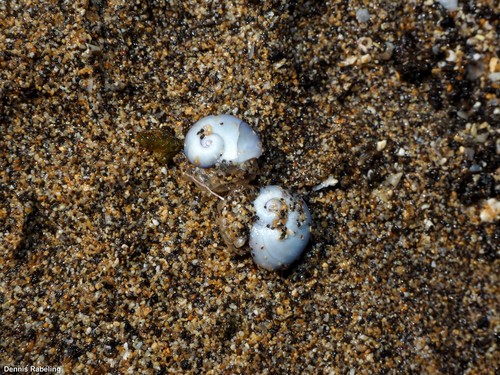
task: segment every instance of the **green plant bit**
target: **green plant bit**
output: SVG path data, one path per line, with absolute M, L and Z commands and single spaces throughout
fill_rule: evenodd
M 157 129 L 153 130 L 140 131 L 136 134 L 136 138 L 140 146 L 152 152 L 156 158 L 160 163 L 165 164 L 172 160 L 173 157 L 180 151 L 182 144 L 179 140 L 166 129 Z

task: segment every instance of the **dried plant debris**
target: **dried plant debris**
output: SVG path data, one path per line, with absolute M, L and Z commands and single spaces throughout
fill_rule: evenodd
M 171 161 L 176 154 L 180 151 L 182 144 L 171 132 L 165 129 L 155 129 L 153 130 L 140 131 L 136 134 L 136 138 L 140 146 L 152 152 L 160 164 L 166 164 Z

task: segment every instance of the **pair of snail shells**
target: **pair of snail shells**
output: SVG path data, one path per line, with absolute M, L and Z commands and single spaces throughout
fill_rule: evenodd
M 185 137 L 184 150 L 185 154 L 191 163 L 202 168 L 209 168 L 214 166 L 219 163 L 231 163 L 237 165 L 254 158 L 258 158 L 262 153 L 262 144 L 259 138 L 253 129 L 244 121 L 234 116 L 225 114 L 223 115 L 207 116 L 195 123 L 188 132 Z
M 217 220 L 222 238 L 229 247 L 242 254 L 250 247 L 253 259 L 261 267 L 268 270 L 277 270 L 286 268 L 302 254 L 310 238 L 311 216 L 305 203 L 301 198 L 278 186 L 268 186 L 258 189 L 247 184 L 258 175 L 257 159 L 262 153 L 262 144 L 258 136 L 247 123 L 231 115 L 207 116 L 193 125 L 186 135 L 184 145 L 184 153 L 191 164 L 188 168 L 186 175 L 200 187 L 212 193 L 228 193 L 225 197 L 218 196 L 221 200 L 218 207 L 219 215 Z
M 218 222 L 221 234 L 226 244 L 241 253 L 246 246 L 250 247 L 252 256 L 255 262 L 261 267 L 268 270 L 278 270 L 287 268 L 302 254 L 310 238 L 311 217 L 306 204 L 301 198 L 278 186 L 272 185 L 261 188 L 259 191 L 252 187 L 237 189 L 227 196 L 219 205 L 219 217 Z

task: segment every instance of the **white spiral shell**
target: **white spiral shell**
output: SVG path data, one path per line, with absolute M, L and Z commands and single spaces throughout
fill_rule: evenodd
M 268 270 L 277 270 L 286 268 L 300 256 L 305 248 L 310 238 L 311 218 L 309 211 L 305 203 L 301 198 L 278 186 L 267 186 L 257 191 L 253 186 L 234 190 L 219 204 L 219 215 L 218 222 L 223 240 L 235 251 L 241 254 L 244 249 L 250 246 L 253 259 L 259 266 Z
M 217 115 L 204 117 L 193 125 L 186 135 L 184 145 L 184 150 L 185 154 L 191 163 L 202 168 L 209 168 L 218 163 L 226 162 L 236 164 L 242 163 L 248 160 L 259 157 L 262 153 L 262 145 L 260 139 L 247 123 L 240 119 L 231 115 Z
M 259 266 L 268 270 L 276 270 L 286 268 L 300 256 L 305 248 L 310 238 L 311 218 L 308 208 L 301 198 L 278 186 L 268 186 L 260 189 L 259 194 L 253 203 L 257 219 L 251 227 L 249 241 L 252 257 Z

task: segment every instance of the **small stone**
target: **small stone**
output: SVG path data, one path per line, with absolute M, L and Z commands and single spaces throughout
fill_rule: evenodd
M 445 9 L 451 12 L 457 10 L 458 5 L 458 1 L 456 0 L 437 0 Z
M 331 174 L 327 179 L 312 188 L 313 191 L 318 191 L 322 189 L 327 187 L 334 186 L 339 182 L 337 181 L 339 180 L 335 179 Z
M 377 147 L 377 151 L 381 151 L 384 150 L 387 144 L 387 141 L 386 140 L 382 140 L 378 142 L 377 141 L 376 149 Z
M 500 216 L 500 201 L 494 198 L 489 198 L 491 199 L 486 200 L 483 205 L 483 208 L 480 213 L 480 218 L 482 222 L 492 223 L 493 222 L 498 220 Z
M 400 180 L 403 175 L 402 171 L 397 173 L 391 174 L 385 179 L 384 184 L 386 186 L 391 185 L 394 187 L 396 187 L 399 183 Z
M 356 18 L 359 23 L 364 23 L 368 22 L 370 18 L 370 14 L 368 10 L 369 9 L 363 8 L 356 10 Z

